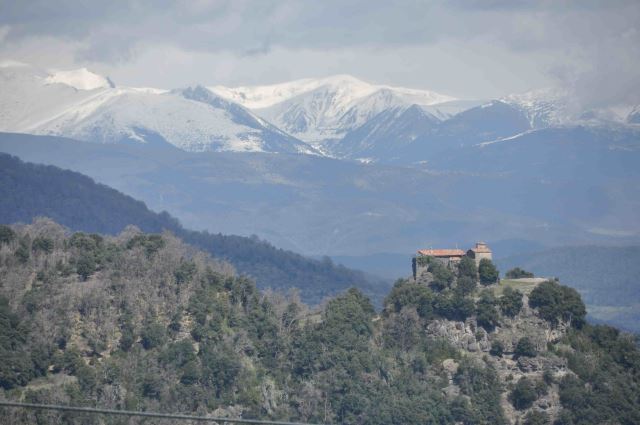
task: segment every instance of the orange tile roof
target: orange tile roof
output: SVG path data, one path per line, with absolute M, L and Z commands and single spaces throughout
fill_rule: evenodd
M 426 249 L 422 250 L 418 250 L 418 255 L 437 257 L 461 257 L 465 255 L 464 251 L 460 249 Z

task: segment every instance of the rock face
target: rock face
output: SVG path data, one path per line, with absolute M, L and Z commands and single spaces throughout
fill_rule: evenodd
M 528 307 L 528 297 L 524 294 L 522 310 L 513 318 L 501 316 L 498 326 L 490 332 L 478 326 L 476 319 L 472 317 L 464 321 L 434 320 L 427 325 L 425 332 L 433 338 L 443 338 L 461 351 L 463 356 L 470 356 L 494 368 L 503 386 L 501 403 L 507 423 L 514 424 L 524 423 L 524 418 L 529 411 L 536 410 L 546 413 L 552 421 L 557 418 L 561 409 L 558 382 L 567 374 L 573 373 L 568 368 L 567 360 L 548 350 L 549 344 L 556 344 L 566 335 L 569 326 L 565 322 L 554 325 L 540 318 L 535 310 Z M 530 408 L 522 410 L 515 409 L 508 397 L 516 384 L 524 377 L 535 383 L 547 382 L 546 392 L 540 395 Z M 448 399 L 454 399 L 460 395 L 460 388 L 453 382 L 459 365 L 454 359 L 446 359 L 441 363 L 442 369 L 448 380 L 448 385 L 441 390 Z M 517 357 L 513 354 L 519 340 L 524 337 L 530 338 L 539 354 L 535 357 Z M 489 354 L 493 341 L 502 343 L 504 350 L 503 356 L 494 356 Z M 429 278 L 424 273 L 422 278 Z
M 544 320 L 537 315 L 535 311 L 528 306 L 528 298 L 526 294 L 523 297 L 523 306 L 521 312 L 513 318 L 503 317 L 500 324 L 491 336 L 491 340 L 500 341 L 503 345 L 505 353 L 513 353 L 518 342 L 523 336 L 528 337 L 534 344 L 538 352 L 547 351 L 547 343 L 554 343 L 560 340 L 566 333 L 568 329 L 568 325 L 564 323 L 560 323 L 555 326 Z
M 478 327 L 475 318 L 469 318 L 464 322 L 460 322 L 445 320 L 436 320 L 430 323 L 427 327 L 427 334 L 436 338 L 445 338 L 455 347 L 471 352 L 489 352 L 491 345 L 488 337 L 488 333 L 482 327 Z

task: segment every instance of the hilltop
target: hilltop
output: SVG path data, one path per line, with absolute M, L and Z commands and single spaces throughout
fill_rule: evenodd
M 318 310 L 311 310 L 294 297 L 260 293 L 251 280 L 233 275 L 232 267 L 186 245 L 170 234 L 147 234 L 130 229 L 114 237 L 83 233 L 70 234 L 57 224 L 42 220 L 30 225 L 0 228 L 0 398 L 37 402 L 141 410 L 153 410 L 343 424 L 506 423 L 542 423 L 593 424 L 605 422 L 637 423 L 640 417 L 637 389 L 640 377 L 640 353 L 632 339 L 610 327 L 589 325 L 584 322 L 584 305 L 575 291 L 556 282 L 543 282 L 526 295 L 506 290 L 495 296 L 495 284 L 479 285 L 472 262 L 453 270 L 432 263 L 422 282 L 398 281 L 387 297 L 381 315 L 376 313 L 369 299 L 354 288 L 335 297 Z M 14 424 L 62 421 L 60 414 L 5 410 L 2 415 Z M 64 414 L 64 422 L 75 424 L 98 421 L 81 414 Z

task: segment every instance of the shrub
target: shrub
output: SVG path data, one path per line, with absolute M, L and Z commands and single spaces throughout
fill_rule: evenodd
M 502 343 L 500 341 L 496 340 L 494 341 L 493 341 L 491 345 L 490 354 L 497 357 L 502 357 L 504 351 L 504 347 Z
M 510 394 L 509 399 L 514 407 L 519 410 L 523 410 L 531 407 L 533 403 L 538 397 L 535 387 L 534 383 L 526 377 L 522 377 L 518 382 Z
M 533 410 L 528 412 L 524 419 L 524 425 L 546 425 L 550 423 L 549 415 L 545 412 L 537 410 Z
M 527 337 L 521 337 L 518 342 L 514 354 L 518 357 L 522 356 L 531 357 L 536 357 L 537 353 L 535 346 L 531 340 Z

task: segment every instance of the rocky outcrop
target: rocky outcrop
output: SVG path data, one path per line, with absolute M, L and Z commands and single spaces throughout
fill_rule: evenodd
M 498 325 L 490 332 L 478 326 L 475 318 L 469 318 L 463 322 L 440 319 L 429 322 L 424 331 L 433 338 L 444 338 L 452 345 L 461 350 L 464 355 L 481 359 L 495 369 L 504 389 L 501 398 L 501 403 L 507 423 L 514 424 L 523 423 L 527 413 L 533 409 L 544 412 L 553 420 L 558 417 L 561 407 L 557 382 L 565 375 L 570 373 L 566 358 L 559 356 L 548 350 L 549 344 L 557 344 L 566 334 L 570 325 L 564 323 L 552 324 L 539 317 L 537 311 L 528 307 L 528 298 L 525 294 L 523 298 L 523 306 L 519 314 L 512 318 L 501 316 Z M 525 377 L 534 382 L 542 382 L 545 378 L 548 383 L 546 393 L 540 395 L 530 408 L 523 410 L 516 410 L 509 400 L 509 395 L 517 382 Z M 460 365 L 453 359 L 446 359 L 441 364 L 443 372 L 447 379 L 447 385 L 441 390 L 448 399 L 454 399 L 460 395 L 460 388 L 455 384 L 454 377 Z M 534 357 L 514 357 L 514 352 L 519 340 L 524 337 L 530 338 L 539 354 Z M 489 354 L 493 341 L 501 342 L 505 353 L 501 356 L 494 356 Z M 429 278 L 424 273 L 422 278 Z
M 444 320 L 435 320 L 428 324 L 426 330 L 427 334 L 435 338 L 444 338 L 456 347 L 469 352 L 489 352 L 491 345 L 488 337 L 488 333 L 482 327 L 478 327 L 475 318 L 469 318 L 463 322 Z
M 502 317 L 500 324 L 491 335 L 491 341 L 497 340 L 502 343 L 505 353 L 513 353 L 518 342 L 524 336 L 528 337 L 534 344 L 538 352 L 543 352 L 547 350 L 547 344 L 557 342 L 567 333 L 568 325 L 564 323 L 553 325 L 538 316 L 535 311 L 528 306 L 528 298 L 526 294 L 523 297 L 523 306 L 521 312 L 513 318 L 506 317 Z

